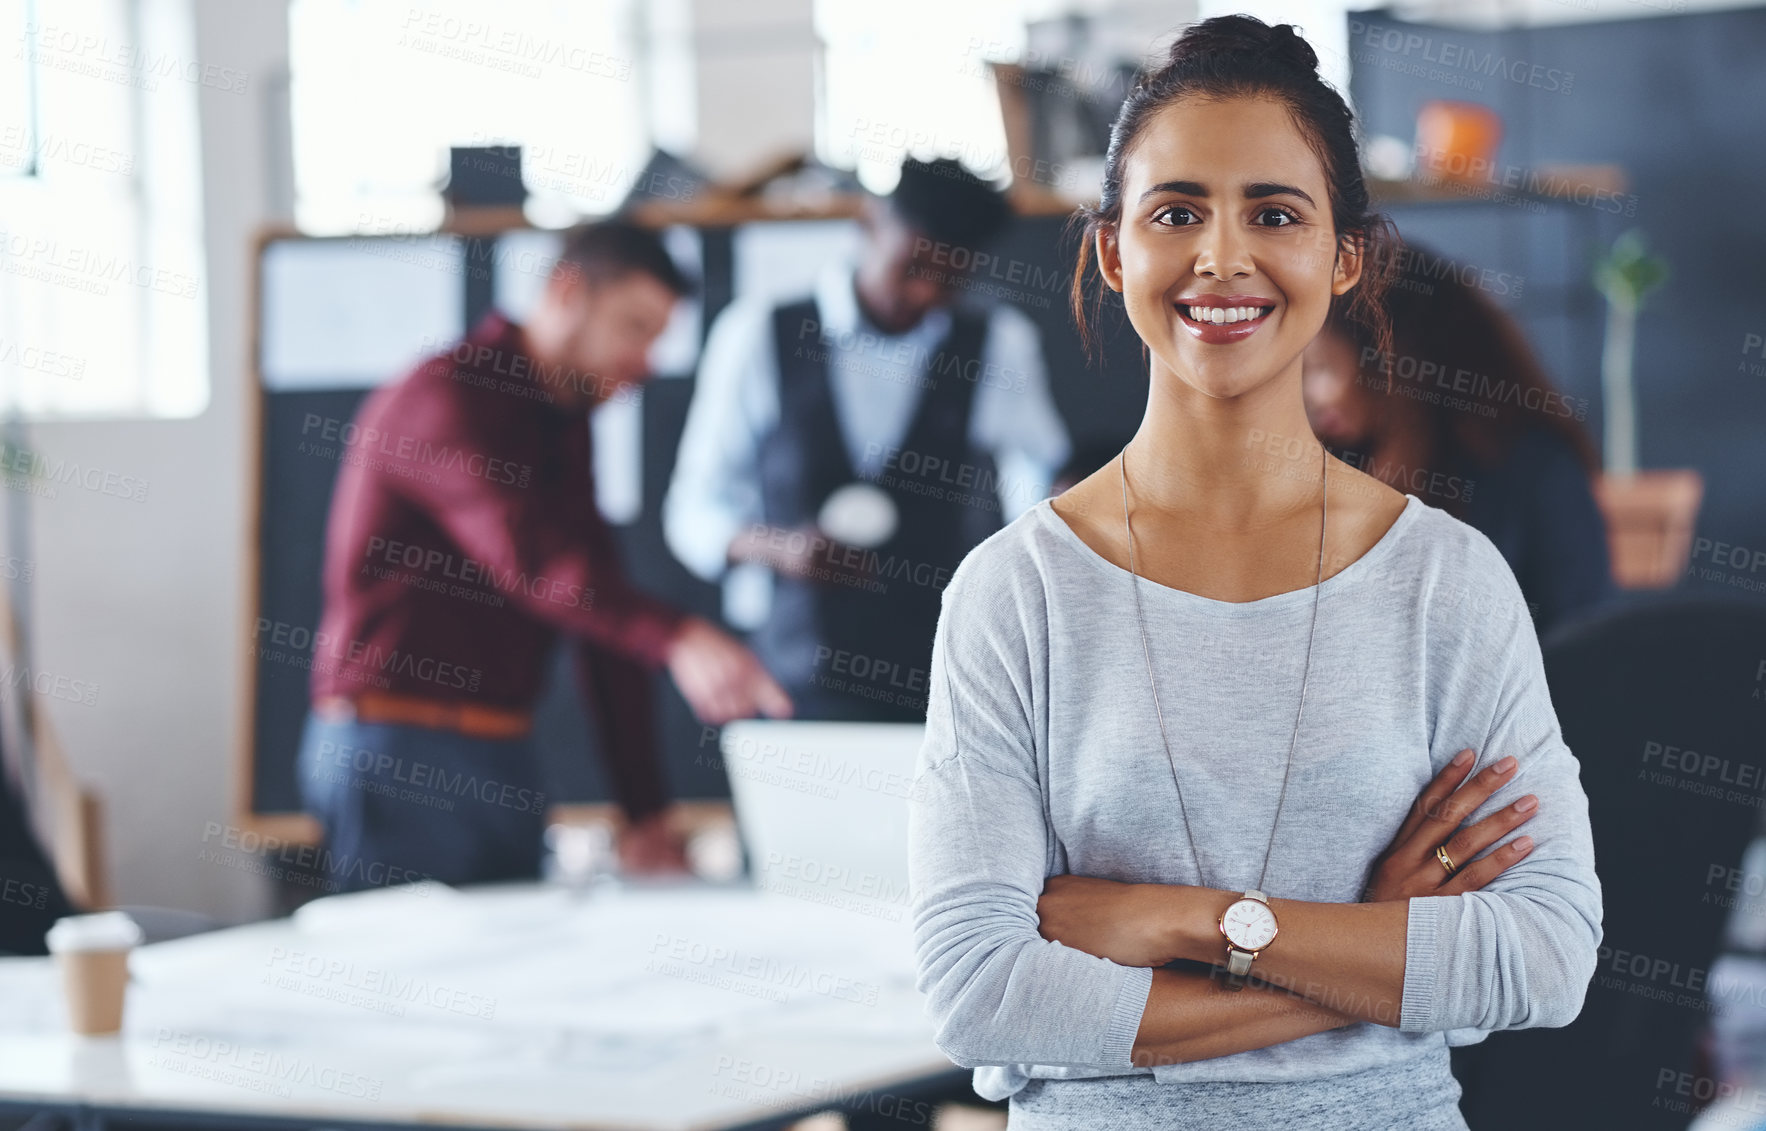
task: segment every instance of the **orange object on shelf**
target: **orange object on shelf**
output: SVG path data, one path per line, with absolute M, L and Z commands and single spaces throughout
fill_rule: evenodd
M 1482 181 L 1490 179 L 1503 130 L 1501 118 L 1493 109 L 1477 103 L 1447 100 L 1433 100 L 1424 104 L 1418 114 L 1415 147 L 1416 169 L 1418 178 L 1463 181 Z

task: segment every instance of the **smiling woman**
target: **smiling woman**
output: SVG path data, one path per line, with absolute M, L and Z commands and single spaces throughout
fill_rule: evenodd
M 1547 693 L 1537 640 L 1515 577 L 1488 537 L 1330 456 L 1309 429 L 1301 392 L 1302 354 L 1333 309 L 1386 341 L 1380 295 L 1391 225 L 1369 210 L 1348 111 L 1293 28 L 1230 15 L 1194 25 L 1127 98 L 1112 130 L 1099 208 L 1088 212 L 1072 297 L 1083 328 L 1089 263 L 1122 303 L 1148 354 L 1150 389 L 1142 424 L 1119 458 L 992 535 L 965 558 L 944 591 L 911 814 L 910 874 L 919 977 L 947 1055 L 975 1069 L 979 1094 L 1010 1101 L 1011 1128 L 1200 1127 L 1464 1128 L 1447 1050 L 1501 1029 L 1567 1025 L 1580 1011 L 1603 931 L 1585 796 Z

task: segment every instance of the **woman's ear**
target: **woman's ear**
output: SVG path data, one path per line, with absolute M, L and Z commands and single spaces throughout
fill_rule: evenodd
M 1363 266 L 1364 242 L 1358 237 L 1349 236 L 1339 241 L 1338 250 L 1333 269 L 1332 290 L 1333 295 L 1343 295 L 1359 282 Z
M 1108 287 L 1116 292 L 1121 293 L 1123 289 L 1122 272 L 1119 247 L 1117 243 L 1115 226 L 1106 224 L 1099 227 L 1095 239 L 1095 247 L 1101 276 Z

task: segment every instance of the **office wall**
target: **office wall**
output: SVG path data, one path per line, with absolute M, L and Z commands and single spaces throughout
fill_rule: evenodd
M 206 268 L 200 294 L 208 304 L 211 398 L 207 410 L 193 419 L 35 424 L 32 439 L 54 457 L 137 476 L 150 484 L 146 502 L 130 504 L 96 492 L 65 490 L 31 508 L 37 662 L 44 671 L 78 673 L 100 688 L 91 706 L 49 699 L 46 704 L 77 772 L 100 789 L 108 807 L 108 852 L 117 902 L 182 907 L 226 918 L 248 919 L 267 910 L 266 888 L 257 876 L 201 858 L 207 822 L 229 822 L 243 674 L 247 447 L 246 313 L 250 240 L 279 189 L 268 182 L 289 163 L 268 148 L 288 135 L 274 124 L 287 64 L 287 19 L 283 0 L 190 0 L 198 58 L 246 73 L 246 93 L 199 87 Z
M 718 178 L 750 177 L 762 165 L 783 155 L 814 149 L 816 124 L 815 92 L 822 51 L 814 29 L 812 0 L 747 0 L 739 5 L 716 0 L 689 0 L 690 24 L 685 30 L 693 90 L 692 154 L 697 163 Z
M 1590 249 L 1580 243 L 1581 233 L 1595 229 L 1608 237 L 1636 225 L 1671 265 L 1672 277 L 1649 301 L 1638 323 L 1636 371 L 1641 466 L 1698 468 L 1706 480 L 1706 498 L 1696 532 L 1713 543 L 1744 548 L 1757 569 L 1713 560 L 1714 546 L 1693 561 L 1714 574 L 1685 578 L 1681 587 L 1711 594 L 1766 601 L 1766 312 L 1766 227 L 1752 201 L 1766 176 L 1766 74 L 1766 8 L 1752 8 L 1495 32 L 1444 29 L 1399 21 L 1376 12 L 1350 13 L 1355 98 L 1367 131 L 1410 139 L 1423 100 L 1463 98 L 1495 107 L 1506 123 L 1498 164 L 1503 172 L 1551 162 L 1618 163 L 1630 177 L 1630 200 L 1615 214 L 1611 198 L 1555 208 L 1556 214 L 1586 212 L 1591 223 L 1540 223 L 1510 204 L 1493 203 L 1481 210 L 1506 233 L 1499 241 L 1457 205 L 1448 210 L 1407 209 L 1401 224 L 1464 263 L 1541 275 L 1553 257 L 1572 261 L 1566 279 L 1585 280 Z M 1518 304 L 1530 331 L 1541 337 L 1554 377 L 1567 392 L 1593 401 L 1588 423 L 1598 441 L 1600 430 L 1599 351 L 1605 304 L 1597 300 L 1590 324 L 1579 327 L 1548 312 L 1543 289 L 1537 301 L 1525 293 Z M 1504 76 L 1488 74 L 1490 58 L 1507 61 Z

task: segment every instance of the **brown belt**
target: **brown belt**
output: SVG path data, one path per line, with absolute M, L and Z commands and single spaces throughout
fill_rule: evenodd
M 453 731 L 473 737 L 512 738 L 524 736 L 532 730 L 532 711 L 493 707 L 471 702 L 438 700 L 376 692 L 366 692 L 351 698 L 336 696 L 323 698 L 315 703 L 316 714 L 331 720 L 355 720 L 366 723 L 399 723 Z

